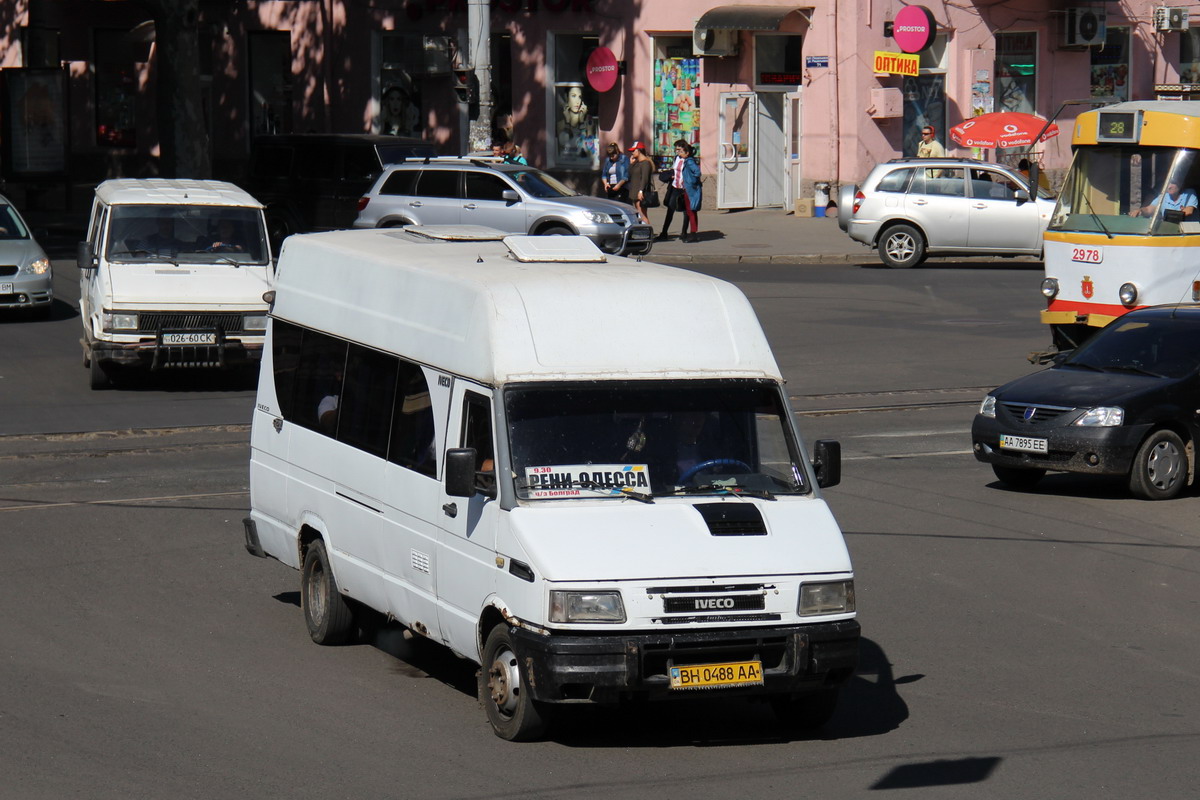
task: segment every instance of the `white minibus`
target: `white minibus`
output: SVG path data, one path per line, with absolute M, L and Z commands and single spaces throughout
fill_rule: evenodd
M 748 300 L 734 285 L 700 274 L 604 254 L 584 237 L 506 236 L 490 229 L 450 226 L 334 232 L 289 237 L 279 260 L 251 437 L 251 513 L 245 522 L 246 548 L 301 571 L 301 603 L 311 638 L 322 645 L 347 642 L 372 610 L 480 665 L 478 694 L 497 736 L 517 741 L 541 735 L 552 713 L 572 704 L 690 696 L 746 695 L 767 699 L 786 725 L 810 729 L 826 722 L 857 662 L 859 639 L 852 566 L 842 534 L 818 488 L 840 480 L 838 443 L 818 442 L 810 459 L 798 434 L 779 369 Z

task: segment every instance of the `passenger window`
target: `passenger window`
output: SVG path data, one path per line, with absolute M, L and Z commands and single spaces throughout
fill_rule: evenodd
M 976 198 L 1013 200 L 1013 187 L 1008 177 L 1000 173 L 984 169 L 972 169 L 971 176 L 972 196 Z
M 899 169 L 886 174 L 880 181 L 875 190 L 882 192 L 892 192 L 903 193 L 906 189 L 910 179 L 914 170 L 910 169 Z
M 466 198 L 474 200 L 503 201 L 502 193 L 506 190 L 513 190 L 510 185 L 497 175 L 479 172 L 467 172 L 466 177 Z
M 396 170 L 385 181 L 380 190 L 380 195 L 402 195 L 406 196 L 413 195 L 417 175 L 420 173 L 416 170 Z
M 391 462 L 431 477 L 436 475 L 436 453 L 434 437 L 434 417 L 427 383 L 422 368 L 415 364 L 400 359 L 398 363 L 398 389 L 395 394 L 390 446 L 387 459 Z
M 272 360 L 275 389 L 281 415 L 285 420 L 293 419 L 293 395 L 296 371 L 300 360 L 303 329 L 293 324 L 276 318 L 271 321 L 272 329 Z
M 465 448 L 474 448 L 476 452 L 476 472 L 486 474 L 476 476 L 476 488 L 485 491 L 495 487 L 495 468 L 491 418 L 490 401 L 484 396 L 469 392 L 465 396 L 463 414 L 463 424 L 461 438 L 461 446 Z
M 422 171 L 417 183 L 417 189 L 416 194 L 426 197 L 439 198 L 459 198 L 458 184 L 459 172 L 449 170 L 427 169 Z
M 387 455 L 399 358 L 356 344 L 350 344 L 338 412 L 341 420 L 337 427 L 337 440 L 381 458 Z
M 298 425 L 330 435 L 335 435 L 338 423 L 339 407 L 348 343 L 325 334 L 305 329 L 302 337 L 300 358 L 295 374 L 293 394 L 293 414 L 291 419 Z
M 965 197 L 965 189 L 964 170 L 957 168 L 926 169 L 924 193 L 930 195 Z

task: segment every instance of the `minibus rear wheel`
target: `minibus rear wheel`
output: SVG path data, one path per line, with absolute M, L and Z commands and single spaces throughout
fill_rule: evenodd
M 318 539 L 310 543 L 306 552 L 302 571 L 301 594 L 301 603 L 309 633 L 314 642 L 323 645 L 334 645 L 346 643 L 355 631 L 352 611 L 339 591 L 330 566 L 326 549 L 322 540 Z
M 527 741 L 539 737 L 546 730 L 547 722 L 544 710 L 532 697 L 525 672 L 522 668 L 507 626 L 502 624 L 494 627 L 488 634 L 484 648 L 481 668 L 478 674 L 478 695 L 496 735 L 508 741 Z

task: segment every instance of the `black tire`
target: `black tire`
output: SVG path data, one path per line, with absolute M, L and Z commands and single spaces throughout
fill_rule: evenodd
M 1188 484 L 1188 465 L 1185 446 L 1181 438 L 1171 430 L 1158 430 L 1150 434 L 1139 448 L 1134 458 L 1129 477 L 1129 488 L 1134 495 L 1147 500 L 1161 500 L 1173 498 Z
M 478 676 L 478 696 L 495 733 L 500 738 L 511 741 L 528 741 L 539 737 L 546 731 L 547 718 L 529 691 L 526 671 L 522 667 L 507 626 L 498 624 L 488 633 Z
M 539 235 L 551 236 L 562 235 L 575 235 L 575 232 L 569 228 L 561 225 L 553 225 L 543 229 L 539 233 Z
M 835 713 L 839 697 L 839 688 L 830 688 L 809 694 L 797 695 L 779 695 L 771 698 L 771 706 L 778 720 L 785 728 L 795 731 L 813 731 L 824 727 Z
M 1007 467 L 993 464 L 992 468 L 998 480 L 1009 487 L 1016 489 L 1032 489 L 1045 475 L 1047 470 L 1038 468 L 1021 468 Z
M 91 390 L 103 390 L 111 388 L 112 384 L 111 376 L 108 367 L 103 366 L 93 355 L 87 361 L 89 370 L 90 386 Z
M 382 228 L 399 228 L 413 224 L 407 220 L 390 220 L 379 226 Z
M 893 268 L 910 268 L 918 265 L 924 261 L 926 252 L 926 242 L 920 231 L 908 224 L 897 224 L 886 229 L 878 240 L 878 252 L 881 259 L 886 266 Z
M 352 611 L 338 589 L 323 541 L 319 539 L 312 542 L 307 549 L 302 570 L 301 593 L 301 603 L 309 633 L 313 641 L 322 645 L 332 645 L 345 644 L 356 631 Z

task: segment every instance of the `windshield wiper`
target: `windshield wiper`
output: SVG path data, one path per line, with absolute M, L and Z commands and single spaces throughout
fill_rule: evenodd
M 1088 199 L 1086 193 L 1081 193 L 1081 197 L 1088 208 L 1089 212 L 1093 219 L 1109 239 L 1115 238 L 1113 234 L 1107 229 L 1094 209 L 1094 208 Z
M 518 490 L 535 491 L 542 489 L 553 490 L 575 487 L 584 489 L 600 491 L 617 490 L 619 496 L 626 497 L 647 503 L 654 503 L 653 495 L 637 491 L 625 486 L 621 486 L 611 483 L 604 483 L 588 480 L 558 481 L 550 485 L 531 484 L 526 480 L 516 480 Z
M 772 501 L 776 500 L 775 495 L 767 490 L 746 489 L 739 487 L 734 487 L 713 483 L 684 487 L 671 491 L 670 495 L 695 494 L 717 491 L 721 491 L 732 496 L 749 496 Z

